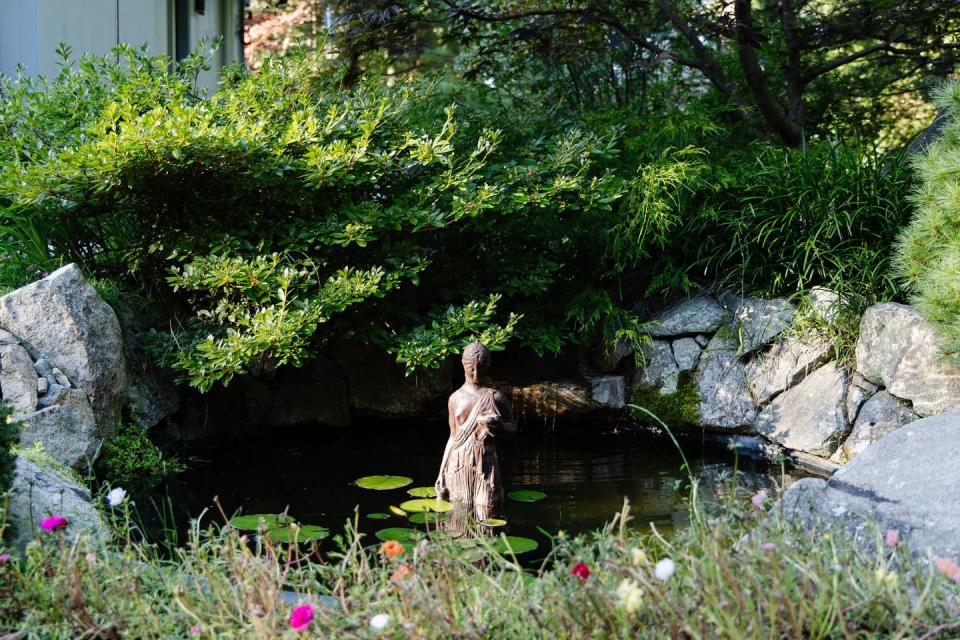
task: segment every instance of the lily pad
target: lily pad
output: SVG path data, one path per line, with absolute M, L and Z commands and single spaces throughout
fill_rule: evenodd
M 415 487 L 408 490 L 407 493 L 411 496 L 417 498 L 435 498 L 437 495 L 436 489 L 433 487 L 428 487 Z
M 521 502 L 527 502 L 532 503 L 546 498 L 546 493 L 536 490 L 517 490 L 519 491 L 514 491 L 507 494 L 510 499 Z
M 478 524 L 489 527 L 500 527 L 505 526 L 508 522 L 504 519 L 496 518 L 486 518 L 488 519 L 481 520 Z
M 403 517 L 407 517 L 408 513 L 398 507 L 392 505 L 388 507 L 392 514 L 397 515 Z
M 376 537 L 382 541 L 394 540 L 406 545 L 415 545 L 425 534 L 415 529 L 409 528 L 393 527 L 380 530 L 375 533 Z
M 447 520 L 449 516 L 443 513 L 431 512 L 416 512 L 409 516 L 408 521 L 415 524 L 435 524 L 439 522 Z
M 284 514 L 251 514 L 233 517 L 229 522 L 230 526 L 242 530 L 258 531 L 262 528 L 271 529 L 286 526 L 294 521 L 291 516 Z
M 297 525 L 272 529 L 265 536 L 274 541 L 284 543 L 290 543 L 294 541 L 301 543 L 312 542 L 321 540 L 325 538 L 329 535 L 329 530 L 323 527 L 312 525 Z
M 403 510 L 409 513 L 424 512 L 443 512 L 450 511 L 453 507 L 452 503 L 442 500 L 434 498 L 422 498 L 404 502 L 400 506 Z
M 375 513 L 370 513 L 365 516 L 370 519 L 381 520 L 388 519 L 390 518 L 390 514 L 383 513 L 377 512 L 373 512 Z
M 535 540 L 528 538 L 517 536 L 503 536 L 494 543 L 494 549 L 501 553 L 506 553 L 511 552 L 518 555 L 524 553 L 537 549 L 539 545 Z
M 432 540 L 453 540 L 461 537 L 466 534 L 462 531 L 456 530 L 439 530 L 430 531 L 427 535 Z
M 374 476 L 367 476 L 360 478 L 355 481 L 356 485 L 364 489 L 381 490 L 390 490 L 405 487 L 413 482 L 412 478 L 403 476 L 389 475 L 376 475 Z

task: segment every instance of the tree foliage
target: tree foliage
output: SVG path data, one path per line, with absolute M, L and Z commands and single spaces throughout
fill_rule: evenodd
M 806 136 L 838 130 L 871 136 L 895 129 L 907 103 L 913 110 L 924 109 L 914 93 L 927 90 L 954 71 L 960 49 L 960 7 L 950 1 L 893 3 L 885 0 L 844 0 L 827 4 L 798 0 L 726 0 L 705 3 L 670 0 L 595 2 L 591 0 L 532 2 L 527 1 L 415 0 L 388 3 L 393 11 L 373 13 L 368 3 L 348 0 L 336 4 L 341 15 L 351 17 L 350 28 L 333 31 L 339 49 L 377 69 L 385 57 L 393 68 L 417 68 L 426 52 L 441 39 L 461 55 L 459 66 L 467 77 L 488 77 L 503 87 L 529 75 L 542 78 L 542 86 L 562 86 L 565 98 L 584 106 L 605 100 L 642 109 L 661 96 L 665 85 L 678 85 L 683 93 L 710 91 L 748 121 L 791 146 L 799 146 Z M 424 37 L 423 27 L 432 27 L 432 37 Z M 917 128 L 896 134 L 911 135 Z

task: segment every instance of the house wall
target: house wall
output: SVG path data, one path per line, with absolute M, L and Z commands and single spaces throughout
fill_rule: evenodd
M 11 76 L 21 63 L 29 75 L 55 76 L 59 70 L 56 50 L 61 41 L 71 47 L 74 60 L 84 53 L 104 55 L 120 42 L 138 46 L 146 44 L 150 53 L 176 57 L 176 0 L 0 0 L 0 72 Z M 209 43 L 222 36 L 223 41 L 212 62 L 212 69 L 198 77 L 199 85 L 215 88 L 219 67 L 234 61 L 242 60 L 240 0 L 206 0 L 204 14 L 197 14 L 195 0 L 178 3 L 187 14 L 180 23 L 187 26 L 186 41 L 192 49 L 203 37 Z

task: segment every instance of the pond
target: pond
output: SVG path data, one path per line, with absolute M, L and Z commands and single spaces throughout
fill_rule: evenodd
M 410 499 L 408 488 L 433 485 L 449 430 L 442 421 L 404 422 L 370 421 L 342 430 L 319 426 L 280 431 L 262 439 L 248 440 L 188 458 L 189 468 L 158 491 L 160 497 L 170 497 L 180 529 L 218 498 L 228 515 L 287 512 L 300 522 L 340 531 L 358 507 L 361 530 L 371 533 L 386 527 L 411 527 L 404 517 L 391 515 L 389 519 L 375 520 L 364 517 L 371 513 L 390 513 L 390 508 Z M 653 522 L 661 532 L 671 532 L 687 522 L 688 481 L 680 454 L 668 438 L 643 432 L 619 431 L 599 426 L 592 428 L 566 428 L 550 431 L 527 429 L 514 439 L 497 443 L 505 492 L 531 488 L 546 493 L 546 498 L 534 503 L 505 500 L 500 516 L 508 521 L 506 533 L 545 540 L 537 528 L 574 534 L 599 528 L 621 509 L 625 497 L 631 501 L 634 526 L 646 528 Z M 773 466 L 720 449 L 684 444 L 684 451 L 702 487 L 701 494 L 707 501 L 721 498 L 726 486 L 724 480 L 736 465 L 743 472 L 737 481 L 751 489 L 770 488 L 779 483 L 789 484 L 802 474 Z M 408 487 L 385 491 L 364 490 L 353 483 L 358 477 L 381 474 L 404 475 L 414 480 Z

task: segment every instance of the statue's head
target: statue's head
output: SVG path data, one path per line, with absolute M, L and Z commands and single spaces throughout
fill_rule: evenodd
M 474 342 L 466 346 L 462 354 L 462 362 L 464 369 L 465 378 L 468 383 L 477 384 L 485 375 L 490 366 L 491 358 L 490 352 L 481 342 Z

